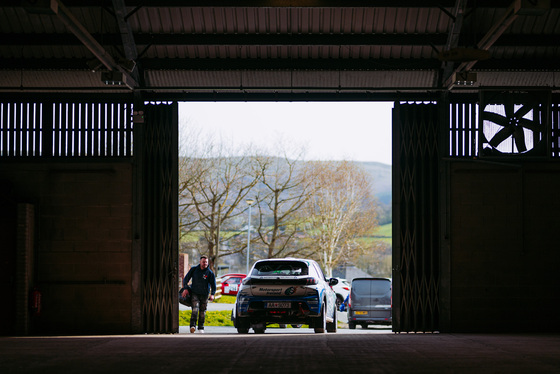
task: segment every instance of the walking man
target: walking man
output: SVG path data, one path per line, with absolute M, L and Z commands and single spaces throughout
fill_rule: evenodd
M 216 290 L 216 281 L 215 276 L 211 269 L 208 266 L 208 257 L 204 255 L 201 256 L 199 265 L 192 266 L 183 280 L 183 287 L 186 287 L 190 280 L 192 279 L 191 291 L 192 311 L 190 322 L 190 332 L 194 333 L 198 321 L 198 329 L 199 333 L 204 333 L 205 312 L 206 312 L 208 300 L 213 301 Z M 183 296 L 186 296 L 187 290 L 183 291 Z

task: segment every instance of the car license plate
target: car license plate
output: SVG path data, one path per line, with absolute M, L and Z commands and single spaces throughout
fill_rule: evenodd
M 266 304 L 266 308 L 271 308 L 275 309 L 280 308 L 291 308 L 291 303 L 289 302 L 267 302 Z
M 368 312 L 366 311 L 355 311 L 354 314 L 357 315 L 367 315 Z

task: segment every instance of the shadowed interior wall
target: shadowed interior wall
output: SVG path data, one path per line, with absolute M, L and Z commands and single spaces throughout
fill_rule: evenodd
M 2 180 L 1 163 L 0 166 L 0 265 L 0 294 L 3 295 L 3 303 L 4 307 L 0 308 L 0 335 L 11 334 L 15 333 L 16 319 L 16 305 L 17 296 L 15 283 L 17 276 L 16 272 L 17 252 L 17 203 L 12 193 L 12 187 L 6 180 Z
M 61 163 L 13 162 L 0 164 L 2 178 L 9 180 L 14 198 L 34 205 L 36 218 L 35 237 L 35 283 L 42 293 L 42 310 L 40 316 L 31 318 L 31 333 L 122 333 L 131 332 L 131 268 L 132 218 L 132 166 L 130 162 L 96 162 L 82 163 L 67 162 Z
M 560 267 L 560 252 L 558 248 L 558 230 L 560 226 L 560 166 L 556 163 L 538 163 L 528 161 L 510 164 L 465 162 L 451 164 L 450 176 L 451 268 L 451 316 L 452 332 L 481 332 L 560 331 L 560 315 L 556 306 L 560 295 L 560 279 L 557 272 Z

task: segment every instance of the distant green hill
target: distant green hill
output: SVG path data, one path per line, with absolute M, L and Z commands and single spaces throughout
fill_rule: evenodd
M 373 236 L 375 240 L 379 240 L 384 242 L 391 246 L 392 246 L 392 223 L 390 223 L 378 227 Z
M 374 193 L 380 203 L 385 204 L 391 204 L 392 200 L 392 167 L 393 166 L 377 162 L 356 162 L 360 165 L 372 176 Z

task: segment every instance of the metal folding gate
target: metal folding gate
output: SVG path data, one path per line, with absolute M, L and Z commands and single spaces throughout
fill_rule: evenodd
M 439 330 L 440 314 L 439 294 L 440 288 L 439 196 L 438 195 L 440 151 L 438 145 L 440 114 L 437 104 L 404 104 L 396 103 L 393 112 L 393 332 L 431 332 Z
M 177 278 L 178 250 L 178 119 L 178 103 L 171 104 L 149 105 L 144 106 L 144 123 L 135 126 L 135 139 L 141 142 L 141 151 L 136 148 L 139 164 L 137 170 L 141 191 L 137 196 L 141 196 L 139 203 L 142 218 L 138 224 L 141 228 L 141 246 L 140 261 L 141 285 L 140 298 L 142 325 L 142 333 L 167 333 L 178 332 L 178 282 Z

